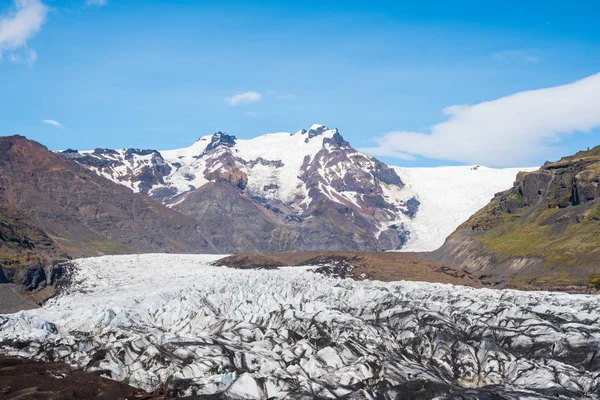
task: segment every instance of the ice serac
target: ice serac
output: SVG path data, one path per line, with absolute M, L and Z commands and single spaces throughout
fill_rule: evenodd
M 73 262 L 71 284 L 41 309 L 0 316 L 0 352 L 5 355 L 64 362 L 87 371 L 101 371 L 103 375 L 147 390 L 160 386 L 170 388 L 172 397 L 213 395 L 217 398 L 256 399 L 266 398 L 535 399 L 568 399 L 597 398 L 600 393 L 600 296 L 469 288 L 442 284 L 342 280 L 314 273 L 303 267 L 275 270 L 238 270 L 210 266 L 215 256 L 151 254 L 80 259 Z
M 60 154 L 136 191 L 147 194 L 156 200 L 196 219 L 231 251 L 248 251 L 252 252 L 323 249 L 338 250 L 388 250 L 402 248 L 410 234 L 406 226 L 414 216 L 419 204 L 411 190 L 406 188 L 394 169 L 355 150 L 337 130 L 317 124 L 295 133 L 273 133 L 247 140 L 222 132 L 200 138 L 189 148 L 165 151 L 139 150 L 97 150 L 89 152 L 66 151 Z

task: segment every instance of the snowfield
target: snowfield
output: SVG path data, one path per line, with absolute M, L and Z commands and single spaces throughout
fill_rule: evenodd
M 41 309 L 0 316 L 0 351 L 4 354 L 65 362 L 87 370 L 102 370 L 108 376 L 148 390 L 166 382 L 181 395 L 218 393 L 232 399 L 277 398 L 333 398 L 348 395 L 353 398 L 405 398 L 414 393 L 424 398 L 497 398 L 498 393 L 503 399 L 534 398 L 598 398 L 600 381 L 600 298 L 592 296 L 477 289 L 438 284 L 407 282 L 387 283 L 336 279 L 314 273 L 306 268 L 284 268 L 277 270 L 235 270 L 209 265 L 220 256 L 151 254 L 147 255 L 112 256 L 75 260 L 71 285 Z
M 413 220 L 408 223 L 410 234 L 408 242 L 404 245 L 400 251 L 433 251 L 440 247 L 448 236 L 461 224 L 467 220 L 476 212 L 489 203 L 496 193 L 507 190 L 512 187 L 517 175 L 521 171 L 531 172 L 539 168 L 505 168 L 499 169 L 480 166 L 450 166 L 446 167 L 412 168 L 394 167 L 397 173 L 408 187 L 412 189 L 420 203 L 419 210 Z

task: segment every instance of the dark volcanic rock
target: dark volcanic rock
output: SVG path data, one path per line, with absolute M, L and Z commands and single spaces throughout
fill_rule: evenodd
M 420 202 L 414 197 L 410 198 L 407 202 L 406 200 L 405 206 L 407 207 L 403 211 L 404 214 L 411 218 L 415 217 L 418 211 L 420 206 Z
M 308 139 L 312 139 L 314 137 L 322 135 L 324 132 L 328 130 L 328 128 L 324 126 L 317 126 L 313 128 L 312 128 L 305 132 L 308 134 Z
M 207 152 L 214 150 L 220 146 L 229 147 L 233 147 L 236 142 L 236 137 L 223 132 L 218 132 L 213 135 L 210 144 L 206 148 Z
M 121 400 L 137 398 L 138 399 L 167 399 L 166 395 L 156 394 L 147 394 L 140 390 L 116 381 L 101 377 L 99 373 L 81 372 L 72 370 L 67 364 L 59 363 L 40 362 L 13 358 L 0 358 L 0 399 L 69 400 L 90 399 Z
M 47 278 L 43 267 L 39 266 L 31 267 L 26 270 L 25 276 L 23 280 L 23 284 L 27 289 L 32 290 L 38 289 L 42 285 L 46 285 Z
M 374 176 L 382 182 L 387 184 L 394 185 L 403 185 L 402 181 L 395 171 L 395 170 L 378 161 L 376 163 L 376 168 L 370 172 L 374 175 Z
M 323 140 L 325 144 L 330 144 L 339 147 L 350 147 L 350 143 L 346 141 L 340 133 L 336 131 L 331 139 L 326 138 Z

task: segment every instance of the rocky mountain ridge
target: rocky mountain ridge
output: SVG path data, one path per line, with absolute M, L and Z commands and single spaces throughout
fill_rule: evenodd
M 153 199 L 195 219 L 205 226 L 218 245 L 232 252 L 242 251 L 261 252 L 325 249 L 338 250 L 392 250 L 402 248 L 410 234 L 406 224 L 415 216 L 419 202 L 393 169 L 373 158 L 356 151 L 336 130 L 319 125 L 294 133 L 273 133 L 244 141 L 221 131 L 201 138 L 188 148 L 164 151 L 131 149 L 116 150 L 106 149 L 83 151 L 67 150 L 59 153 L 60 157 L 68 158 L 93 171 L 136 192 L 149 195 Z
M 197 221 L 116 184 L 84 168 L 80 164 L 60 157 L 40 144 L 20 136 L 0 137 L 0 282 L 13 282 L 21 284 L 30 290 L 37 291 L 53 284 L 58 273 L 54 266 L 57 261 L 64 261 L 70 258 L 107 254 L 121 254 L 151 252 L 192 253 L 221 253 L 222 251 L 210 241 Z

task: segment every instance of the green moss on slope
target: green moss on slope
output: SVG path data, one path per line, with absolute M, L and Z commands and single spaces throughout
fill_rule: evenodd
M 545 280 L 567 284 L 576 281 L 587 281 L 587 275 L 582 272 L 598 268 L 600 273 L 600 146 L 589 151 L 581 152 L 554 163 L 547 163 L 538 171 L 519 174 L 513 188 L 496 196 L 490 203 L 462 225 L 458 230 L 467 230 L 472 237 L 497 253 L 497 261 L 501 262 L 512 257 L 527 257 L 532 256 L 544 259 L 548 271 L 542 274 Z M 521 285 L 516 280 L 513 285 Z

